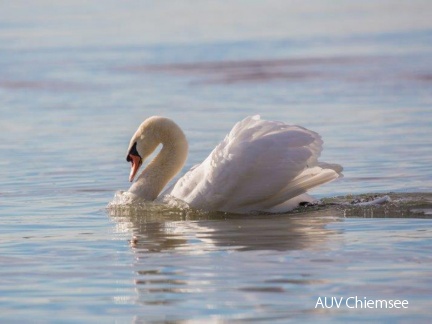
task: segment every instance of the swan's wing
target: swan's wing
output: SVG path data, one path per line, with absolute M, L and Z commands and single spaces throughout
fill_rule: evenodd
M 322 140 L 318 134 L 301 127 L 288 125 L 280 122 L 265 121 L 254 115 L 237 123 L 226 137 L 211 153 L 203 163 L 187 173 L 177 182 L 172 190 L 171 195 L 185 201 L 191 206 L 208 210 L 243 212 L 254 210 L 267 210 L 305 192 L 312 187 L 329 181 L 338 177 L 337 172 L 331 169 L 324 169 L 318 166 L 318 157 L 322 149 Z
M 172 180 L 159 196 L 158 198 L 163 198 L 164 196 L 171 195 L 174 188 L 181 182 L 183 183 L 187 177 L 183 176 L 181 179 L 175 180 L 177 179 Z M 201 164 L 197 164 L 191 167 L 191 168 L 186 175 L 187 175 L 196 169 Z

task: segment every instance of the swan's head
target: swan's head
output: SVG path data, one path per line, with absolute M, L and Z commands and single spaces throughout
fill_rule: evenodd
M 132 138 L 129 145 L 127 153 L 126 160 L 131 163 L 131 169 L 129 181 L 132 182 L 141 166 L 148 156 L 150 156 L 161 143 L 165 146 L 172 144 L 184 146 L 187 154 L 187 143 L 184 135 L 180 128 L 172 121 L 167 118 L 157 116 L 153 116 L 145 120 L 139 127 Z

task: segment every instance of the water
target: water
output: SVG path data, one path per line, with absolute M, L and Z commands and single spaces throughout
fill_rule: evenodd
M 432 76 L 432 26 L 429 15 L 431 4 L 427 1 L 379 1 L 343 5 L 322 1 L 304 3 L 279 1 L 246 3 L 234 0 L 228 4 L 182 1 L 157 4 L 149 1 L 125 3 L 110 1 L 104 7 L 77 1 L 57 4 L 42 0 L 35 2 L 16 1 L 0 7 L 0 179 L 0 304 L 1 322 L 38 321 L 62 322 L 267 321 L 277 322 L 304 321 L 346 322 L 355 320 L 429 322 L 432 316 L 430 312 L 431 273 L 432 153 Z M 325 142 L 322 160 L 344 165 L 344 178 L 313 191 L 317 198 L 340 197 L 325 200 L 329 205 L 302 209 L 286 215 L 258 215 L 242 216 L 174 210 L 152 205 L 142 208 L 118 210 L 105 209 L 117 190 L 128 188 L 129 165 L 124 160 L 129 139 L 143 118 L 156 114 L 173 118 L 184 130 L 190 143 L 190 153 L 185 170 L 204 159 L 237 121 L 254 113 L 266 118 L 302 125 L 321 133 Z M 408 309 L 387 309 L 315 308 L 319 296 L 409 300 Z M 393 201 L 383 206 L 335 206 L 330 203 L 359 199 L 372 194 L 389 194 Z

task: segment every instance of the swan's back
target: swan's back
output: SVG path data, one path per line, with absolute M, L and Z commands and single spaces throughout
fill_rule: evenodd
M 309 189 L 337 178 L 342 168 L 338 165 L 318 164 L 318 158 L 322 149 L 323 142 L 318 134 L 302 127 L 289 125 L 279 122 L 261 120 L 259 116 L 252 116 L 237 123 L 226 137 L 211 153 L 205 161 L 188 172 L 177 182 L 171 191 L 171 195 L 186 202 L 192 207 L 201 209 L 243 213 L 254 211 L 280 212 L 294 208 L 298 205 L 299 200 L 308 200 L 309 196 L 303 195 Z

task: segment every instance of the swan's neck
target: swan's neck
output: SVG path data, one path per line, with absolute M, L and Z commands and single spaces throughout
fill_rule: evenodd
M 152 201 L 156 199 L 159 194 L 166 185 L 182 168 L 186 160 L 188 149 L 188 143 L 182 131 L 181 134 L 177 133 L 167 138 L 161 139 L 162 148 L 157 156 L 150 162 L 130 188 L 129 191 L 130 192 L 144 200 Z

